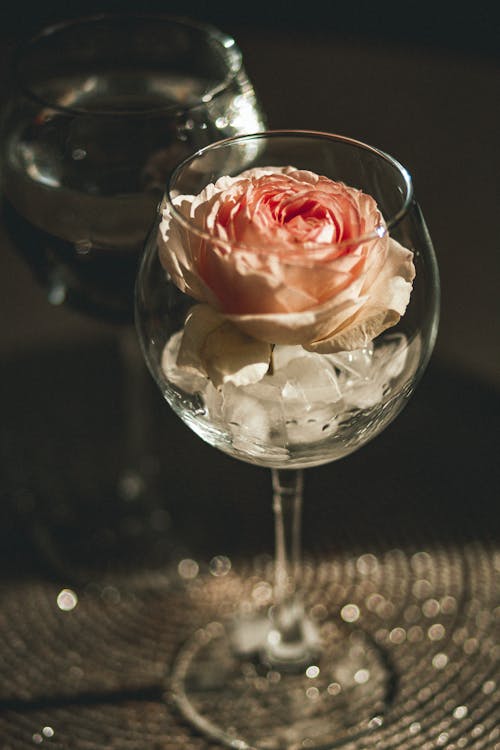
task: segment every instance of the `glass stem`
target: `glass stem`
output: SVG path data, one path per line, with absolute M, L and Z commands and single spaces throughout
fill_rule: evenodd
M 303 474 L 301 470 L 284 470 L 272 469 L 273 495 L 273 507 L 275 526 L 275 581 L 274 600 L 277 607 L 285 604 L 290 598 L 294 598 L 300 573 L 301 549 L 302 502 L 303 490 Z
M 272 625 L 267 638 L 266 657 L 269 662 L 286 669 L 300 668 L 311 659 L 316 643 L 315 633 L 311 623 L 305 616 L 302 598 L 300 592 L 302 496 L 303 492 L 303 474 L 301 470 L 282 470 L 272 469 L 273 491 L 273 507 L 275 522 L 275 564 L 274 605 L 270 613 Z

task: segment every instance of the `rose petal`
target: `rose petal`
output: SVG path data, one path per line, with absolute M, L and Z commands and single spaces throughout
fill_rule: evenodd
M 300 344 L 306 346 L 308 342 L 313 341 L 317 335 L 327 335 L 331 330 L 332 317 L 344 320 L 350 318 L 365 302 L 367 298 L 349 299 L 340 304 L 331 301 L 318 308 L 298 313 L 283 313 L 255 315 L 228 315 L 227 318 L 249 335 L 263 341 L 271 341 L 276 344 L 293 345 Z
M 370 290 L 370 297 L 366 304 L 357 311 L 346 325 L 332 329 L 332 334 L 303 346 L 308 350 L 323 353 L 331 353 L 344 350 L 351 350 L 364 347 L 386 329 L 395 325 L 404 313 L 410 298 L 415 271 L 412 259 L 414 255 L 391 237 L 389 241 L 387 258 L 376 280 Z
M 248 336 L 227 320 L 219 327 L 209 334 L 201 351 L 201 357 L 210 379 L 216 388 L 229 382 L 236 386 L 246 386 L 260 381 L 268 371 L 271 355 L 271 346 Z
M 207 375 L 216 388 L 231 381 L 236 386 L 248 385 L 260 381 L 269 369 L 271 346 L 248 336 L 210 306 L 205 304 L 194 305 L 187 316 L 176 365 Z
M 361 277 L 322 305 L 300 313 L 257 315 L 228 315 L 228 319 L 251 336 L 278 344 L 302 344 L 306 350 L 326 353 L 361 348 L 387 328 L 395 324 L 406 309 L 411 292 L 415 271 L 412 260 L 413 254 L 390 237 L 386 257 L 378 276 L 368 295 L 360 294 L 365 279 Z
M 331 352 L 362 347 L 384 330 L 397 322 L 408 304 L 414 275 L 413 254 L 387 235 L 359 244 L 355 237 L 377 231 L 385 226 L 373 197 L 310 172 L 289 167 L 249 169 L 235 178 L 226 176 L 209 185 L 198 196 L 177 196 L 175 206 L 186 219 L 214 237 L 214 241 L 204 239 L 166 211 L 162 222 L 159 242 L 161 261 L 178 287 L 201 302 L 206 302 L 221 312 L 233 327 L 215 326 L 213 334 L 205 332 L 195 347 L 197 352 L 204 351 L 204 367 L 214 367 L 214 378 L 229 378 L 247 366 L 238 353 L 240 343 L 233 331 L 234 325 L 245 335 L 270 344 L 299 344 L 312 351 Z M 318 244 L 309 240 L 334 237 L 343 240 L 341 244 Z M 232 347 L 233 354 L 223 353 L 224 341 Z M 227 366 L 230 356 L 234 356 L 236 364 Z M 247 376 L 256 378 L 256 370 Z

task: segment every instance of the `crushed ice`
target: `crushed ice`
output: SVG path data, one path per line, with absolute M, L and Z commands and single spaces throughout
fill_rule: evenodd
M 165 348 L 162 359 L 162 368 L 167 380 L 186 393 L 201 396 L 205 406 L 206 418 L 230 430 L 234 444 L 244 446 L 250 442 L 282 444 L 303 444 L 322 440 L 334 434 L 343 418 L 354 411 L 371 409 L 389 397 L 399 377 L 407 367 L 409 358 L 415 360 L 405 334 L 391 333 L 378 342 L 360 350 L 330 354 L 307 353 L 301 346 L 275 346 L 273 356 L 273 372 L 266 375 L 259 382 L 244 386 L 227 383 L 217 390 L 204 374 L 192 368 L 179 367 L 176 363 L 182 332 L 172 335 Z

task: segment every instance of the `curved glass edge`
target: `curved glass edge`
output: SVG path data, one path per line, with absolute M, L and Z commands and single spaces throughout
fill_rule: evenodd
M 407 169 L 395 158 L 383 151 L 361 141 L 338 134 L 319 131 L 305 130 L 270 130 L 233 136 L 223 139 L 199 149 L 181 162 L 171 173 L 165 194 L 165 198 L 168 209 L 179 223 L 194 234 L 202 238 L 213 241 L 212 237 L 186 218 L 176 207 L 174 202 L 175 196 L 173 187 L 183 171 L 198 159 L 209 153 L 236 145 L 268 139 L 287 138 L 308 138 L 312 140 L 322 140 L 346 144 L 361 149 L 379 157 L 392 166 L 401 176 L 406 187 L 406 194 L 401 209 L 386 221 L 388 234 L 410 211 L 414 199 L 412 179 Z M 367 234 L 347 240 L 330 247 L 342 247 L 343 244 L 347 245 L 358 244 L 380 238 L 378 229 Z M 231 243 L 227 243 L 234 250 L 249 252 L 248 246 Z M 324 252 L 325 244 L 317 246 Z
M 11 77 L 11 86 L 17 85 L 25 97 L 57 112 L 73 116 L 90 114 L 85 109 L 65 107 L 40 97 L 23 80 L 21 69 L 23 56 L 33 45 L 53 35 L 78 26 L 105 21 L 122 20 L 155 21 L 177 25 L 204 33 L 210 38 L 217 41 L 221 54 L 228 63 L 228 75 L 205 94 L 201 100 L 187 106 L 169 105 L 140 111 L 134 110 L 103 111 L 93 110 L 91 114 L 96 117 L 124 116 L 131 117 L 140 117 L 166 114 L 171 115 L 194 111 L 227 92 L 240 73 L 244 74 L 242 54 L 234 38 L 211 24 L 176 15 L 134 12 L 129 11 L 121 13 L 100 13 L 68 20 L 46 26 L 34 35 L 20 42 L 13 50 L 10 61 Z

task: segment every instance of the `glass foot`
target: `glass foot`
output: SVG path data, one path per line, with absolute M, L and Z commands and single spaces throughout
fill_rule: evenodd
M 198 631 L 182 646 L 173 668 L 170 696 L 183 717 L 206 736 L 236 750 L 315 750 L 337 747 L 352 739 L 381 726 L 394 690 L 394 678 L 381 650 L 363 630 L 346 627 L 333 621 L 324 622 L 319 629 L 321 654 L 295 674 L 266 664 L 259 657 L 267 631 L 265 618 L 257 618 L 251 622 L 238 622 L 237 626 L 213 622 Z

